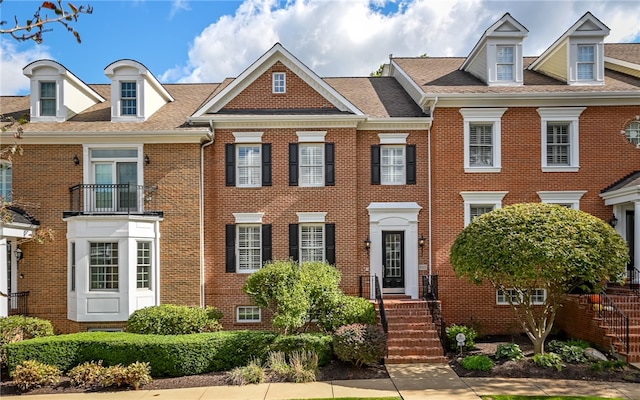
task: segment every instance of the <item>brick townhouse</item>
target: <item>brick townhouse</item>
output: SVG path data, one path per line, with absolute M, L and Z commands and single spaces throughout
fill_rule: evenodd
M 162 84 L 139 61 L 119 60 L 104 69 L 112 84 L 90 86 L 54 60 L 39 60 L 24 67 L 24 74 L 31 79 L 31 96 L 0 98 L 3 115 L 31 115 L 20 142 L 26 154 L 2 163 L 2 194 L 13 195 L 15 220 L 2 226 L 0 242 L 8 257 L 0 257 L 0 288 L 13 294 L 1 304 L 0 313 L 14 312 L 26 303 L 29 314 L 51 319 L 61 332 L 121 328 L 131 311 L 154 304 L 214 305 L 224 312 L 223 326 L 232 329 L 268 327 L 269 314 L 253 305 L 241 289 L 248 275 L 269 259 L 326 260 L 340 269 L 345 293 L 372 298 L 376 275 L 386 298 L 422 299 L 436 275 L 442 314 L 448 323 L 473 324 L 485 335 L 520 330 L 505 298 L 516 293 L 497 293 L 488 286 L 475 286 L 456 278 L 449 262 L 449 249 L 457 234 L 476 216 L 507 204 L 543 201 L 581 209 L 612 223 L 630 245 L 631 255 L 640 251 L 635 216 L 640 213 L 640 44 L 603 44 L 610 28 L 588 12 L 537 57 L 524 57 L 522 48 L 529 31 L 507 13 L 485 31 L 466 57 L 390 58 L 381 77 L 322 78 L 277 43 L 236 77 L 217 84 Z M 18 240 L 39 225 L 55 229 L 56 241 L 40 244 Z M 2 133 L 3 144 L 11 142 L 10 133 Z M 636 260 L 630 266 L 631 277 L 639 265 Z

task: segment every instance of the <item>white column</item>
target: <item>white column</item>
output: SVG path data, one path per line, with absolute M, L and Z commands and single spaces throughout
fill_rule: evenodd
M 7 254 L 7 249 L 8 243 L 6 238 L 2 238 L 0 241 L 0 292 L 5 295 L 0 295 L 0 317 L 4 317 L 8 316 L 8 298 L 4 296 L 8 294 L 9 290 L 8 285 L 8 277 L 7 275 L 8 271 L 8 267 L 7 263 L 8 259 Z

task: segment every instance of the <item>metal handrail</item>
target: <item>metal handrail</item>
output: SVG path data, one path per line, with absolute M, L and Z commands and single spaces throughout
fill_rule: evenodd
M 426 300 L 439 300 L 438 285 L 438 275 L 423 275 L 422 280 L 423 298 Z
M 379 279 L 377 275 L 374 276 L 375 282 L 375 300 L 378 302 L 381 322 L 383 330 L 386 335 L 388 332 L 388 321 L 387 321 L 383 298 L 380 284 Z
M 9 293 L 8 304 L 8 315 L 28 315 L 28 301 L 29 291 L 25 291 L 21 292 Z
M 142 214 L 153 213 L 155 212 L 145 211 L 145 203 L 151 199 L 151 194 L 157 191 L 157 187 L 153 186 L 148 186 L 127 183 L 123 184 L 78 184 L 69 188 L 70 198 L 70 210 L 66 213 L 75 214 Z
M 426 299 L 432 318 L 432 322 L 436 327 L 443 349 L 446 345 L 446 323 L 445 319 L 442 315 L 438 289 L 438 275 L 422 275 L 422 296 L 425 301 Z
M 640 272 L 636 267 L 632 266 L 627 270 L 627 277 L 629 282 L 629 286 L 630 288 L 635 294 L 640 296 Z
M 629 318 L 623 311 L 618 308 L 613 300 L 605 293 L 599 293 L 595 295 L 598 296 L 598 307 L 594 307 L 598 312 L 598 316 L 617 339 L 624 344 L 626 353 L 628 354 L 630 349 L 630 339 Z

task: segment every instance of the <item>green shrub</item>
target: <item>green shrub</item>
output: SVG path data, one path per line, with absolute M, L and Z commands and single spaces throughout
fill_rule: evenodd
M 170 304 L 157 305 L 137 310 L 128 318 L 126 330 L 131 333 L 165 335 L 174 335 L 207 332 L 212 332 L 222 330 L 218 320 L 210 317 L 210 315 L 216 316 L 219 314 L 214 310 L 206 310 L 196 307 L 181 306 Z
M 317 354 L 319 359 L 319 365 L 322 366 L 326 365 L 332 360 L 334 355 L 332 347 L 332 341 L 333 339 L 331 335 L 315 333 L 304 333 L 306 334 L 286 335 L 280 335 L 275 338 L 269 348 L 270 351 L 280 351 L 286 354 L 290 354 L 296 351 L 311 351 Z
M 377 363 L 383 358 L 386 352 L 386 337 L 384 333 L 378 326 L 361 324 L 350 324 L 337 329 L 333 337 L 333 345 L 335 354 L 340 360 L 353 363 L 358 366 Z
M 213 306 L 206 306 L 205 311 L 207 315 L 210 320 L 218 321 L 218 322 L 223 318 L 223 314 L 220 310 Z
M 294 382 L 298 383 L 315 382 L 317 377 L 318 369 L 318 356 L 316 353 L 309 351 L 296 351 L 291 354 L 290 359 L 290 365 L 291 375 Z
M 236 385 L 243 385 L 252 383 L 256 384 L 264 382 L 265 378 L 265 372 L 259 360 L 253 358 L 248 365 L 241 367 L 237 367 L 228 372 L 227 379 L 231 384 Z
M 341 326 L 357 323 L 374 325 L 376 322 L 376 313 L 373 303 L 364 298 L 344 295 L 340 295 L 335 298 L 335 302 L 323 310 L 317 317 L 317 323 L 319 328 L 326 332 L 333 332 Z
M 524 355 L 518 344 L 514 343 L 507 344 L 499 344 L 496 349 L 495 358 L 500 359 L 505 358 L 512 361 L 517 361 L 523 359 Z
M 565 365 L 563 364 L 562 359 L 558 354 L 551 352 L 547 352 L 549 353 L 544 353 L 540 354 L 540 353 L 534 355 L 533 358 L 534 363 L 539 366 L 545 368 L 556 368 L 559 372 L 563 369 Z
M 471 355 L 466 357 L 461 360 L 461 364 L 465 369 L 469 370 L 488 371 L 492 369 L 494 365 L 493 361 L 489 357 L 485 355 Z
M 617 360 L 613 361 L 609 360 L 603 360 L 591 364 L 590 369 L 591 371 L 596 372 L 612 370 L 621 370 L 625 369 L 627 365 L 625 361 L 621 360 Z
M 61 372 L 57 367 L 41 363 L 37 361 L 27 360 L 17 366 L 13 375 L 14 381 L 20 390 L 25 391 L 46 385 L 55 385 L 60 382 Z
M 582 348 L 583 350 L 588 348 L 592 345 L 587 341 L 579 339 L 570 339 L 566 341 L 566 345 L 571 346 L 576 346 Z
M 7 345 L 7 358 L 9 371 L 13 371 L 22 361 L 31 359 L 56 366 L 63 371 L 68 371 L 75 366 L 91 360 L 102 360 L 105 366 L 121 364 L 128 365 L 136 361 L 144 361 L 149 362 L 154 377 L 192 375 L 215 371 L 226 371 L 238 366 L 246 365 L 251 358 L 265 359 L 277 335 L 271 332 L 249 331 L 225 331 L 188 335 L 142 335 L 123 332 L 88 332 L 33 339 Z
M 54 335 L 53 327 L 50 321 L 38 318 L 19 315 L 5 317 L 0 317 L 0 365 L 6 364 L 6 355 L 3 347 L 7 344 L 38 337 L 50 336 Z
M 70 378 L 72 386 L 97 387 L 102 384 L 102 376 L 104 368 L 102 365 L 102 360 L 96 361 L 86 362 L 71 369 L 66 375 Z
M 456 335 L 459 333 L 463 333 L 466 337 L 464 346 L 462 350 L 472 350 L 475 346 L 475 340 L 478 335 L 475 329 L 464 325 L 459 325 L 453 324 L 446 328 L 447 343 L 448 343 L 450 349 L 455 351 L 459 350 L 456 339 Z
M 590 346 L 588 342 L 580 340 L 573 340 L 565 342 L 558 340 L 551 340 L 547 346 L 550 351 L 559 355 L 562 359 L 564 361 L 568 363 L 584 363 L 588 361 L 584 355 L 584 349 Z

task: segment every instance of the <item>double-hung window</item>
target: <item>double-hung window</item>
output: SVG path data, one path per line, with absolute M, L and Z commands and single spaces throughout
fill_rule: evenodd
M 263 213 L 234 213 L 236 223 L 232 224 L 226 225 L 226 272 L 249 273 L 259 270 L 265 262 L 271 260 L 271 228 L 271 224 L 262 224 Z
M 497 81 L 514 81 L 514 66 L 515 62 L 514 55 L 514 46 L 497 46 L 496 51 L 496 61 Z
M 56 82 L 42 81 L 44 82 L 40 82 L 40 116 L 56 116 L 57 103 L 56 96 Z
M 151 289 L 151 242 L 145 242 L 139 241 L 141 242 L 137 242 L 137 256 L 136 287 L 139 289 Z
M 303 144 L 299 144 L 299 155 L 300 169 L 299 186 L 324 186 L 325 182 L 324 175 L 324 144 L 309 144 L 305 143 Z
M 262 132 L 234 132 L 235 142 L 225 144 L 225 163 L 226 167 L 225 172 L 225 180 L 226 186 L 232 186 L 248 188 L 254 187 L 271 186 L 271 143 L 262 143 Z
M 119 271 L 118 262 L 118 242 L 106 243 L 99 243 L 90 243 L 90 255 L 89 259 L 90 279 L 90 290 L 95 291 L 106 290 L 110 291 L 119 289 L 119 279 L 118 275 Z
M 0 160 L 0 201 L 7 203 L 12 201 L 12 165 L 10 161 L 4 160 Z
M 550 108 L 540 108 L 537 110 L 541 118 L 541 140 L 542 170 L 545 172 L 577 172 L 579 168 L 579 117 L 585 108 L 583 107 L 554 107 Z
M 325 143 L 326 132 L 305 131 L 296 133 L 298 138 L 297 143 L 289 143 L 289 186 L 312 187 L 316 187 L 331 186 L 335 185 L 335 178 L 334 143 Z
M 498 305 L 519 304 L 526 303 L 532 305 L 541 305 L 545 303 L 546 299 L 546 290 L 541 288 L 537 288 L 530 291 L 526 290 L 519 290 L 510 288 L 496 290 L 496 302 Z
M 326 262 L 330 264 L 335 264 L 335 224 L 325 222 L 326 212 L 298 212 L 298 224 L 289 224 L 289 257 L 293 260 L 301 262 Z
M 272 92 L 278 94 L 286 93 L 286 73 L 284 72 L 275 72 L 272 76 Z
M 504 191 L 489 191 L 485 192 L 459 192 L 464 201 L 464 225 L 466 226 L 472 222 L 473 220 L 481 215 L 502 207 L 502 201 L 504 197 L 508 192 Z
M 460 111 L 464 119 L 464 164 L 465 172 L 501 172 L 501 118 L 507 108 L 463 108 Z
M 122 81 L 120 84 L 121 93 L 120 91 L 121 113 L 122 116 L 137 116 L 137 82 L 133 81 Z
M 371 146 L 371 180 L 373 185 L 395 185 L 416 184 L 416 146 L 406 144 L 407 134 L 379 134 L 380 144 Z
M 594 72 L 595 64 L 595 45 L 577 45 L 577 79 L 590 81 L 594 80 L 595 76 Z

